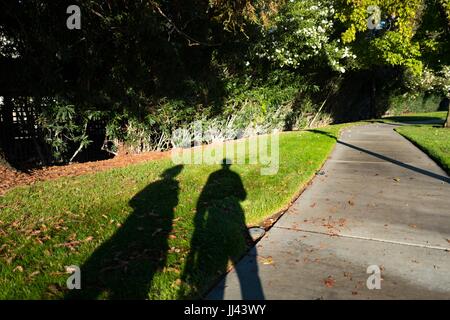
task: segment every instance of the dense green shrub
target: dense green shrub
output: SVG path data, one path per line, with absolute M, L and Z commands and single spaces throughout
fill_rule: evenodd
M 386 113 L 392 115 L 399 115 L 404 113 L 408 113 L 415 112 L 413 113 L 424 112 L 431 112 L 438 111 L 441 98 L 440 96 L 435 94 L 417 93 L 408 93 L 394 95 L 388 99 L 388 109 Z
M 176 129 L 187 128 L 193 131 L 196 126 L 200 126 L 203 131 L 211 130 L 215 132 L 214 137 L 206 138 L 203 143 L 269 132 L 274 129 L 281 130 L 301 129 L 307 126 L 316 114 L 318 106 L 311 98 L 311 94 L 318 92 L 318 87 L 311 84 L 307 78 L 288 70 L 281 71 L 276 69 L 263 75 L 256 73 L 252 76 L 242 76 L 223 73 L 221 81 L 216 83 L 224 86 L 225 96 L 216 95 L 219 90 L 213 87 L 208 88 L 210 93 L 209 100 L 211 104 L 202 104 L 200 100 L 190 99 L 172 99 L 165 97 L 159 100 L 155 106 L 147 108 L 147 112 L 143 117 L 139 118 L 130 113 L 116 114 L 112 117 L 107 127 L 107 140 L 111 142 L 110 151 L 117 153 L 120 145 L 123 145 L 125 150 L 132 152 L 141 152 L 168 149 L 172 147 L 171 135 Z M 330 123 L 331 119 L 325 114 L 323 114 L 316 119 L 318 124 L 325 119 L 324 124 Z M 238 136 L 230 136 L 230 132 L 239 132 Z M 194 83 L 193 88 L 199 84 Z
M 225 129 L 262 133 L 274 129 L 297 129 L 332 121 L 342 122 L 378 117 L 388 109 L 392 112 L 435 110 L 437 89 L 448 92 L 448 42 L 450 32 L 447 0 L 420 1 L 380 0 L 375 3 L 382 12 L 383 22 L 390 27 L 381 30 L 370 26 L 368 7 L 374 4 L 371 0 L 267 0 L 173 1 L 159 0 L 130 2 L 78 1 L 82 12 L 82 29 L 69 31 L 64 26 L 67 1 L 11 1 L 0 7 L 0 36 L 3 46 L 0 50 L 1 88 L 14 93 L 19 87 L 29 96 L 40 97 L 44 96 L 57 97 L 58 103 L 44 108 L 39 114 L 38 122 L 55 162 L 68 162 L 89 144 L 86 127 L 90 117 L 101 111 L 107 122 L 104 149 L 116 154 L 121 151 L 140 152 L 171 148 L 171 133 L 179 127 L 192 127 L 195 122 L 220 129 L 217 137 L 226 137 Z M 442 80 L 422 90 L 415 87 L 429 84 L 433 74 Z M 403 95 L 406 88 L 416 93 Z
M 50 152 L 50 161 L 60 163 L 70 162 L 84 149 L 92 142 L 89 139 L 87 130 L 89 122 L 97 120 L 103 116 L 103 112 L 87 110 L 76 112 L 74 105 L 68 104 L 63 100 L 58 100 L 50 98 L 41 100 L 45 107 L 41 107 L 41 109 L 37 116 L 36 122 L 47 146 Z

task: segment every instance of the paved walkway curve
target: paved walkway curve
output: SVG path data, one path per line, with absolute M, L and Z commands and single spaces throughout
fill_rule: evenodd
M 353 127 L 344 131 L 328 161 L 309 187 L 273 227 L 208 296 L 209 299 L 414 299 L 450 299 L 450 180 L 443 170 L 412 144 L 393 130 L 394 124 L 372 124 Z M 378 265 L 381 271 L 381 289 L 368 290 L 366 283 L 368 278 L 367 269 L 370 265 Z

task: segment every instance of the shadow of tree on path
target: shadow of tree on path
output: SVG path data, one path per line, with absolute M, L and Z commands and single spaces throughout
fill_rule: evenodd
M 315 129 L 307 130 L 307 131 L 320 134 L 325 135 L 336 140 L 337 143 L 360 152 L 362 152 L 379 159 L 396 165 L 415 172 L 450 184 L 450 178 L 416 166 L 409 164 L 381 154 L 343 141 L 338 139 L 336 136 L 324 131 Z

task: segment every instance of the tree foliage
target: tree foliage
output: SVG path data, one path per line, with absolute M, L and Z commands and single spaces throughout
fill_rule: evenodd
M 281 67 L 288 67 L 300 69 L 307 63 L 326 63 L 334 70 L 343 73 L 345 70 L 343 60 L 357 58 L 351 52 L 349 48 L 342 45 L 340 41 L 334 34 L 334 16 L 336 12 L 332 1 L 326 1 L 319 2 L 312 0 L 304 1 L 293 1 L 286 4 L 273 19 L 272 23 L 261 28 L 261 43 L 256 49 L 256 55 L 261 58 L 266 58 Z
M 448 51 L 450 35 L 450 0 L 444 0 L 196 0 L 140 0 L 136 1 L 90 0 L 67 1 L 5 0 L 0 5 L 0 64 L 4 71 L 0 76 L 1 90 L 39 98 L 51 97 L 56 104 L 44 105 L 40 117 L 50 148 L 62 150 L 68 140 L 87 146 L 88 140 L 83 132 L 90 113 L 100 112 L 108 123 L 106 140 L 129 141 L 134 151 L 146 151 L 158 145 L 162 135 L 168 136 L 174 128 L 188 124 L 195 120 L 215 119 L 221 123 L 229 123 L 229 116 L 241 114 L 248 125 L 278 117 L 291 100 L 292 109 L 285 114 L 300 115 L 311 113 L 310 104 L 321 104 L 326 95 L 324 89 L 353 78 L 352 73 L 367 72 L 368 88 L 376 89 L 376 77 L 399 82 L 397 86 L 411 89 L 436 90 L 437 86 L 425 85 L 432 78 L 441 78 L 450 62 Z M 73 4 L 80 6 L 82 26 L 80 30 L 66 29 L 67 7 Z M 73 138 L 57 140 L 53 126 L 63 126 L 59 132 L 77 133 Z M 65 110 L 75 114 L 70 120 L 61 122 L 58 115 Z M 61 160 L 68 149 L 55 157 Z M 379 9 L 379 19 L 374 13 L 374 6 Z

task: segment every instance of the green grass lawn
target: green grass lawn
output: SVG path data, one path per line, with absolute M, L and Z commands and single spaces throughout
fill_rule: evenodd
M 249 246 L 245 225 L 256 224 L 285 207 L 319 169 L 335 144 L 335 139 L 326 135 L 309 132 L 287 132 L 280 135 L 280 165 L 277 175 L 260 175 L 260 165 L 233 165 L 227 170 L 218 165 L 194 165 L 176 166 L 168 159 L 138 164 L 99 173 L 38 183 L 31 186 L 18 187 L 6 193 L 0 200 L 0 298 L 39 299 L 80 298 L 126 298 L 175 299 L 201 296 L 228 268 L 230 261 L 236 261 Z M 72 265 L 81 266 L 82 289 L 69 291 L 66 287 L 67 274 L 64 267 Z M 322 129 L 336 136 L 343 124 Z
M 396 131 L 411 141 L 426 153 L 433 159 L 450 175 L 450 128 L 441 128 L 428 125 L 422 125 L 420 126 L 404 126 L 396 128 Z
M 388 123 L 413 123 L 413 124 L 397 127 L 395 130 L 409 140 L 426 153 L 433 159 L 450 175 L 450 129 L 440 127 L 445 122 L 447 115 L 447 111 L 442 111 L 440 112 L 418 113 L 407 114 L 399 116 L 385 117 L 376 121 Z M 418 123 L 423 122 L 423 124 Z

